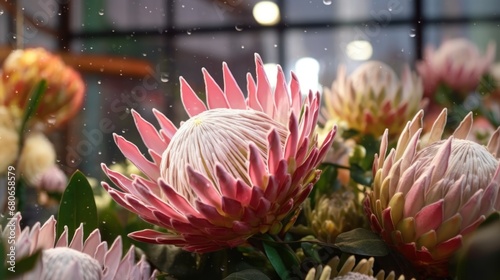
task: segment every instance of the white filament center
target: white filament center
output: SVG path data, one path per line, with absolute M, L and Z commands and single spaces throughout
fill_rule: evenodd
M 280 137 L 283 146 L 288 132 L 287 128 L 271 118 L 267 114 L 253 110 L 218 109 L 214 109 L 203 112 L 183 123 L 174 136 L 162 156 L 161 169 L 161 177 L 171 186 L 190 201 L 197 198 L 189 185 L 189 180 L 186 170 L 188 165 L 211 181 L 217 187 L 217 181 L 214 167 L 217 162 L 236 178 L 239 178 L 250 184 L 248 173 L 248 148 L 250 142 L 254 143 L 260 151 L 263 158 L 267 160 L 268 146 L 267 136 L 271 129 L 276 129 Z

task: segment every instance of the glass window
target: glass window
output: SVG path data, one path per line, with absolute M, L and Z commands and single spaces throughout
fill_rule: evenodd
M 334 21 L 340 23 L 352 21 L 367 21 L 371 20 L 381 22 L 386 22 L 395 19 L 409 18 L 413 13 L 414 0 L 399 0 L 381 1 L 359 0 L 349 1 L 345 0 L 341 1 L 324 0 L 322 1 L 283 1 L 284 2 L 286 16 L 284 17 L 286 22 L 294 23 L 311 22 L 323 22 Z
M 375 1 L 368 0 L 274 1 L 280 8 L 280 20 L 274 25 L 267 26 L 258 24 L 253 15 L 253 8 L 260 1 L 224 0 L 137 0 L 131 1 L 109 0 L 69 1 L 69 34 L 62 34 L 65 9 L 61 11 L 58 1 L 23 1 L 25 20 L 23 39 L 25 47 L 42 46 L 59 53 L 66 51 L 59 49 L 63 42 L 69 42 L 69 57 L 74 56 L 69 63 L 82 73 L 87 84 L 87 92 L 84 109 L 65 131 L 61 131 L 61 162 L 72 168 L 79 168 L 96 178 L 102 176 L 99 166 L 100 162 L 120 161 L 122 157 L 114 145 L 111 132 L 103 133 L 101 142 L 92 147 L 94 152 L 78 165 L 67 161 L 72 152 L 69 148 L 78 149 L 78 144 L 90 141 L 82 130 L 91 131 L 99 128 L 101 119 L 110 119 L 115 132 L 138 138 L 130 114 L 131 109 L 141 110 L 141 114 L 154 123 L 150 108 L 157 107 L 177 124 L 187 118 L 179 99 L 179 76 L 183 76 L 197 93 L 203 94 L 204 86 L 201 68 L 205 67 L 217 82 L 222 85 L 222 61 L 227 62 L 239 85 L 246 91 L 246 73 L 254 74 L 253 56 L 258 52 L 266 63 L 283 65 L 288 80 L 290 71 L 300 71 L 296 64 L 306 63 L 305 73 L 297 73 L 300 79 L 311 79 L 309 86 L 329 86 L 335 78 L 339 64 L 345 64 L 350 72 L 367 59 L 381 60 L 400 72 L 404 62 L 413 67 L 426 44 L 437 46 L 446 38 L 461 37 L 471 38 L 483 52 L 488 42 L 499 40 L 500 9 L 494 0 L 429 1 L 403 0 Z M 15 47 L 13 15 L 4 4 L 0 4 L 0 43 L 2 47 Z M 416 11 L 417 3 L 422 8 Z

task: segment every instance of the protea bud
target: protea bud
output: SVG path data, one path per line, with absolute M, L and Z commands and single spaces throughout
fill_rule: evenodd
M 35 49 L 16 50 L 11 53 L 6 59 L 3 66 L 1 76 L 3 88 L 0 92 L 0 102 L 14 112 L 21 114 L 27 107 L 32 89 L 44 78 L 47 82 L 47 89 L 41 101 L 33 118 L 33 125 L 43 125 L 42 128 L 53 128 L 61 125 L 76 114 L 80 107 L 83 100 L 85 87 L 82 79 L 76 71 L 64 64 L 60 57 L 56 56 L 41 48 L 33 48 Z
M 373 230 L 381 235 L 384 240 L 398 250 L 410 261 L 425 273 L 436 276 L 448 276 L 447 268 L 449 259 L 465 240 L 490 213 L 500 208 L 500 202 L 498 198 L 500 179 L 500 168 L 498 158 L 500 146 L 500 128 L 493 134 L 487 146 L 483 146 L 467 139 L 473 121 L 471 113 L 463 120 L 452 136 L 442 140 L 447 114 L 445 108 L 436 120 L 426 139 L 420 138 L 423 112 L 419 112 L 412 121 L 408 123 L 400 137 L 396 148 L 386 155 L 388 145 L 387 130 L 384 134 L 379 154 L 375 159 L 373 166 L 374 183 L 372 191 L 368 193 L 365 202 L 365 209 Z
M 334 120 L 339 123 L 340 128 L 357 130 L 363 134 L 381 135 L 385 128 L 390 128 L 391 133 L 398 133 L 404 126 L 406 120 L 420 109 L 421 105 L 423 90 L 420 79 L 405 66 L 400 82 L 395 72 L 386 64 L 376 61 L 369 61 L 360 66 L 348 77 L 344 66 L 339 66 L 337 77 L 333 83 L 331 89 L 324 88 L 325 107 L 322 111 L 323 121 Z
M 311 209 L 311 205 L 310 200 L 307 201 L 304 210 L 305 215 L 308 221 L 309 227 L 313 231 L 315 236 L 321 241 L 333 244 L 336 238 L 340 233 L 364 226 L 365 220 L 360 201 L 361 200 L 357 198 L 355 193 L 349 190 L 339 190 L 327 195 L 322 195 L 316 202 L 314 209 Z

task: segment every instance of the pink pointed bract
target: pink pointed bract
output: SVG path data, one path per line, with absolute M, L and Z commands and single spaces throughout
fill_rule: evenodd
M 102 185 L 118 204 L 137 214 L 146 221 L 167 230 L 167 233 L 149 229 L 131 233 L 130 237 L 143 242 L 177 245 L 189 251 L 206 252 L 242 245 L 252 235 L 269 232 L 276 233 L 286 227 L 281 222 L 288 215 L 293 213 L 309 194 L 320 173 L 315 167 L 320 163 L 332 141 L 335 131 L 331 130 L 323 144 L 318 144 L 315 130 L 319 106 L 319 94 L 310 92 L 303 101 L 296 77 L 292 74 L 291 83 L 287 86 L 282 68 L 278 68 L 277 85 L 272 89 L 265 74 L 261 57 L 255 56 L 257 79 L 247 74 L 247 94 L 246 98 L 225 63 L 223 65 L 224 89 L 220 88 L 204 68 L 207 102 L 202 102 L 185 80 L 181 78 L 181 99 L 190 118 L 178 128 L 159 111 L 153 110 L 160 127 L 159 131 L 134 111 L 133 117 L 144 144 L 148 147 L 149 157 L 144 156 L 136 145 L 115 134 L 115 142 L 125 156 L 143 172 L 144 177 L 133 175 L 129 178 L 102 165 L 104 171 L 118 189 L 113 188 L 103 181 Z
M 447 277 L 449 262 L 453 255 L 470 235 L 491 213 L 500 210 L 500 127 L 494 132 L 486 147 L 468 139 L 473 123 L 472 112 L 467 115 L 450 138 L 443 137 L 448 112 L 444 109 L 435 121 L 430 132 L 426 135 L 421 137 L 423 118 L 422 110 L 406 126 L 400 136 L 396 147 L 387 154 L 388 146 L 388 131 L 383 135 L 379 153 L 375 158 L 373 166 L 374 180 L 372 190 L 367 194 L 364 205 L 372 230 L 378 233 L 389 244 L 395 248 L 426 275 L 436 277 Z

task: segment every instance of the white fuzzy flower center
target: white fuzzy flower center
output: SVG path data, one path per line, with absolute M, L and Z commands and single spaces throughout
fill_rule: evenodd
M 72 275 L 74 279 L 91 280 L 100 280 L 102 276 L 102 268 L 100 264 L 97 260 L 86 254 L 67 247 L 59 247 L 55 248 L 49 249 L 43 251 L 42 256 L 43 267 L 42 280 L 66 280 L 68 275 Z M 78 263 L 78 271 L 68 271 L 74 268 L 72 264 Z
M 448 161 L 448 168 L 445 175 L 437 181 L 427 195 L 427 202 L 430 203 L 434 201 L 433 197 L 444 197 L 444 194 L 448 193 L 453 184 L 458 180 L 462 180 L 461 186 L 462 188 L 462 197 L 468 197 L 480 189 L 485 189 L 488 185 L 498 165 L 498 160 L 483 146 L 472 141 L 459 139 L 452 139 L 451 154 Z M 446 142 L 442 140 L 422 149 L 416 156 L 416 161 L 418 161 L 419 169 L 418 173 L 422 174 L 424 170 L 430 166 L 432 161 L 435 157 L 439 148 Z
M 186 170 L 188 165 L 198 172 L 204 175 L 217 187 L 217 181 L 214 168 L 216 163 L 220 163 L 224 168 L 236 178 L 239 178 L 250 184 L 248 173 L 248 151 L 249 143 L 253 142 L 259 149 L 263 158 L 267 160 L 268 144 L 267 136 L 271 129 L 276 129 L 280 137 L 283 146 L 288 132 L 285 126 L 269 117 L 267 114 L 253 110 L 219 109 L 213 109 L 201 113 L 191 118 L 181 125 L 162 156 L 161 169 L 161 176 L 166 182 L 192 202 L 196 197 L 189 184 L 189 180 Z

